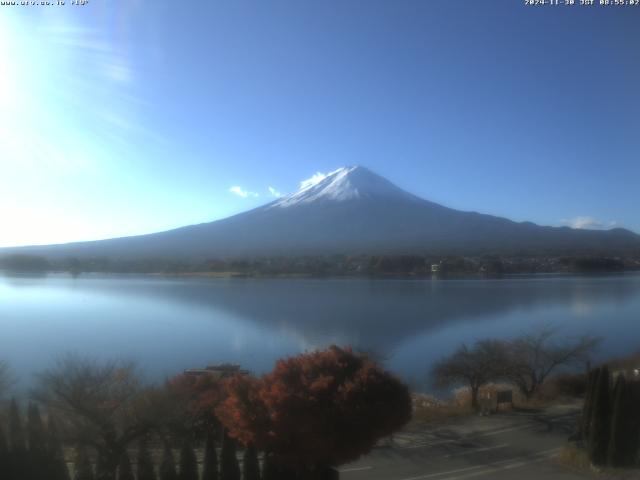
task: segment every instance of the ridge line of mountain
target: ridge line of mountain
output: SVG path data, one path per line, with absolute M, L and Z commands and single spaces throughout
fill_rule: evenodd
M 413 195 L 364 167 L 353 166 L 338 169 L 297 191 L 267 204 L 220 220 L 148 234 L 102 240 L 53 245 L 1 248 L 0 255 L 20 253 L 38 255 L 54 260 L 68 257 L 125 260 L 145 258 L 166 258 L 194 260 L 213 258 L 256 258 L 261 257 L 386 254 L 441 254 L 474 255 L 489 253 L 503 255 L 542 253 L 546 255 L 566 254 L 619 255 L 640 255 L 640 236 L 626 229 L 596 230 L 580 230 L 563 227 L 540 226 L 530 222 L 517 222 L 504 218 L 481 213 L 455 210 Z

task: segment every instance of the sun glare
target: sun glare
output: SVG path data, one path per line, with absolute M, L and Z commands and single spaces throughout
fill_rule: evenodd
M 15 101 L 16 87 L 14 79 L 15 75 L 15 62 L 12 49 L 6 48 L 0 49 L 0 115 L 4 117 L 8 111 L 13 110 L 15 105 Z M 0 44 L 4 45 L 8 45 L 13 37 L 12 33 L 9 29 L 9 20 L 0 16 Z M 3 122 L 6 119 L 2 118 Z
M 20 45 L 20 48 L 6 48 L 0 49 L 0 150 L 2 163 L 18 161 L 25 156 L 21 152 L 28 150 L 33 143 L 33 138 L 27 133 L 31 127 L 32 111 L 30 97 L 26 92 L 32 92 L 35 86 L 29 79 L 26 70 L 26 59 L 30 58 L 28 43 L 22 34 L 16 19 L 9 16 L 0 18 L 0 45 Z

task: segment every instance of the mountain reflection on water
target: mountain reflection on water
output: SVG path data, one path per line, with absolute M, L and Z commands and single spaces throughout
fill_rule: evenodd
M 564 336 L 592 333 L 606 337 L 599 356 L 640 350 L 640 275 L 586 277 L 544 276 L 496 279 L 443 280 L 365 279 L 188 279 L 118 276 L 103 277 L 88 275 L 75 279 L 65 276 L 3 278 L 0 282 L 0 318 L 4 332 L 0 339 L 0 358 L 6 358 L 27 384 L 32 373 L 44 369 L 55 356 L 69 351 L 101 357 L 124 357 L 138 360 L 152 378 L 157 379 L 185 368 L 220 361 L 236 361 L 257 372 L 269 370 L 278 357 L 334 343 L 374 352 L 386 361 L 386 365 L 416 386 L 427 386 L 429 365 L 461 343 L 489 336 L 507 337 L 541 324 L 556 324 Z

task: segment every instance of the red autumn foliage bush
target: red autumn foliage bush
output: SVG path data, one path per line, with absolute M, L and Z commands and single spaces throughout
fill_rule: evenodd
M 368 357 L 354 353 L 350 350 L 333 346 L 326 350 L 307 353 L 278 361 L 273 371 L 259 379 L 238 378 L 227 383 L 227 398 L 217 409 L 218 418 L 234 437 L 245 443 L 253 443 L 259 448 L 273 455 L 276 461 L 291 468 L 302 469 L 347 463 L 370 451 L 379 439 L 389 435 L 407 423 L 411 416 L 411 400 L 408 388 L 392 375 L 382 369 Z
M 186 422 L 185 428 L 201 433 L 206 433 L 219 424 L 215 414 L 215 408 L 221 403 L 225 396 L 224 384 L 220 379 L 206 375 L 197 376 L 185 374 L 180 374 L 168 380 L 166 386 L 167 391 L 175 408 L 174 416 L 182 422 Z
M 268 444 L 270 429 L 269 415 L 265 405 L 259 396 L 263 386 L 262 380 L 246 375 L 238 375 L 225 381 L 226 399 L 216 408 L 216 413 L 222 424 L 229 430 L 234 429 L 230 434 L 245 445 L 263 446 Z

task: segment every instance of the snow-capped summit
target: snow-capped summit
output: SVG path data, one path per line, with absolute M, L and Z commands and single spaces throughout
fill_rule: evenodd
M 315 202 L 330 201 L 341 201 L 357 199 L 383 199 L 388 200 L 393 198 L 409 200 L 418 198 L 401 189 L 386 179 L 361 166 L 350 166 L 340 168 L 326 175 L 316 174 L 313 180 L 303 184 L 299 190 L 273 203 L 271 207 L 288 207 Z

